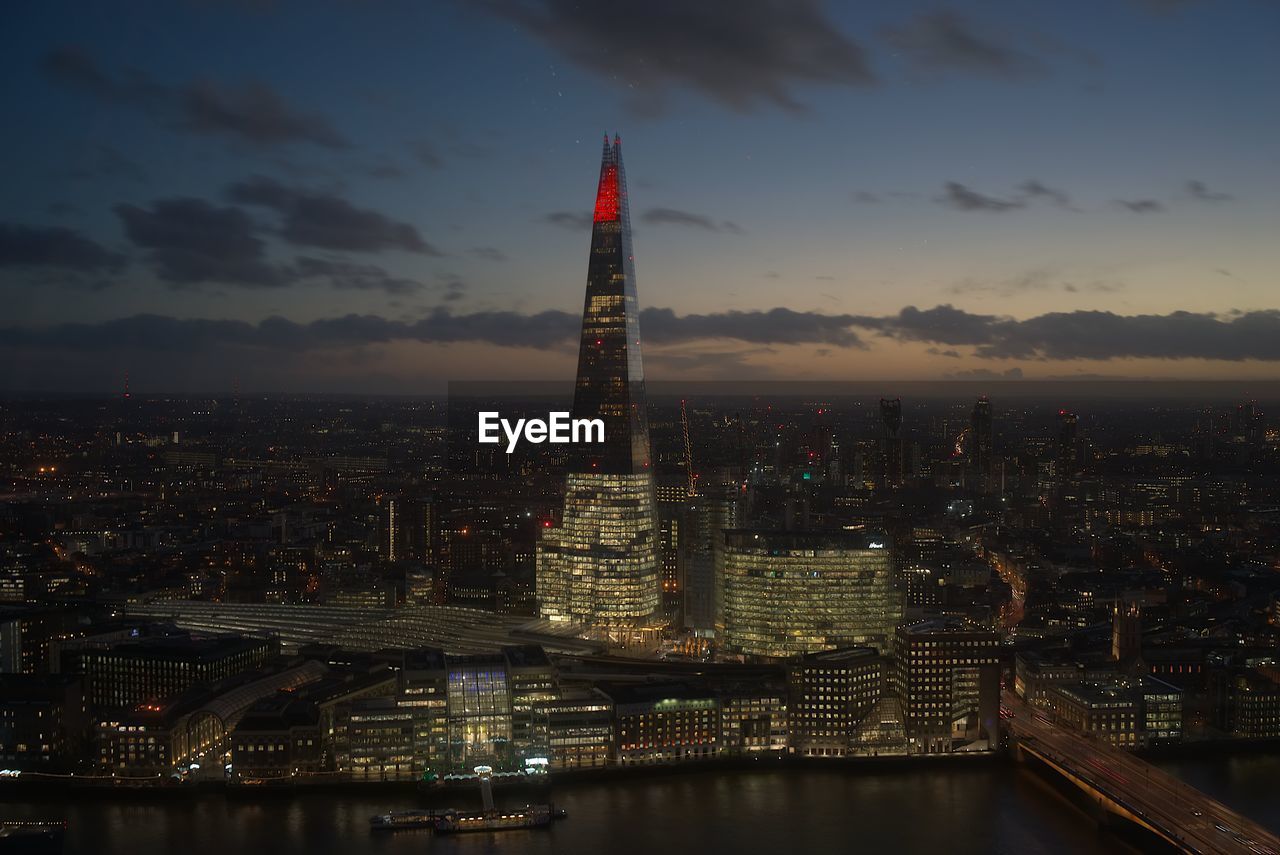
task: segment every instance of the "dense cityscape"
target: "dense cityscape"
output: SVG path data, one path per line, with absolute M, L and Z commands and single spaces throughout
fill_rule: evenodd
M 1275 515 L 1279 435 L 1255 405 L 1115 404 L 1083 416 L 1037 401 L 678 401 L 652 406 L 661 632 L 629 645 L 542 616 L 535 565 L 540 541 L 561 525 L 560 466 L 465 478 L 449 466 L 443 402 L 418 400 L 122 399 L 6 402 L 4 411 L 3 760 L 7 769 L 165 783 L 215 759 L 233 785 L 337 776 L 349 780 L 419 780 L 488 764 L 517 773 L 536 763 L 558 770 L 763 754 L 829 756 L 993 750 L 1001 743 L 996 717 L 1000 679 L 1055 720 L 1125 747 L 1280 736 Z M 918 647 L 926 640 L 943 658 L 923 670 Z
M 594 218 L 579 364 L 571 414 L 601 421 L 599 437 L 561 445 L 483 446 L 470 426 L 480 407 L 535 409 L 539 402 L 462 388 L 445 400 L 134 396 L 6 401 L 3 411 L 3 574 L 0 578 L 0 755 L 8 788 L 116 791 L 120 788 L 271 789 L 398 782 L 427 787 L 480 780 L 485 811 L 432 819 L 438 832 L 549 823 L 553 812 L 498 814 L 492 783 L 677 764 L 1010 754 L 1059 773 L 1160 843 L 1200 851 L 1202 833 L 1215 851 L 1271 851 L 1268 832 L 1208 797 L 1138 765 L 1146 786 L 1134 794 L 1118 750 L 1280 739 L 1278 535 L 1280 430 L 1257 404 L 1084 400 L 1068 409 L 1031 396 L 969 400 L 747 395 L 649 400 L 641 364 L 626 182 L 619 138 L 605 139 Z M 1186 820 L 1186 811 L 1214 820 L 1209 832 Z
M 1280 854 L 1280 308 L 1276 303 L 1278 5 L 1254 0 L 1084 0 L 1071 4 L 715 0 L 582 4 L 567 0 L 268 0 L 110 4 L 17 0 L 0 28 L 5 126 L 0 215 L 0 853 L 313 855 L 838 852 Z

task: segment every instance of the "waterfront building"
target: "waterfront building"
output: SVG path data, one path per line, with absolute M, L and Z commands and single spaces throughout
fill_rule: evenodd
M 257 701 L 246 711 L 231 734 L 231 757 L 233 780 L 239 783 L 271 783 L 324 772 L 325 751 L 320 725 L 320 711 L 316 704 L 293 693 L 280 693 Z
M 1053 721 L 1064 726 L 1099 738 L 1117 747 L 1130 749 L 1140 747 L 1142 730 L 1141 698 L 1125 683 L 1119 680 L 1110 682 L 1079 682 L 1053 686 L 1046 692 L 1044 705 Z
M 330 657 L 331 672 L 326 678 L 307 686 L 300 694 L 317 707 L 324 752 L 323 768 L 327 771 L 351 772 L 353 768 L 350 719 L 353 705 L 370 698 L 389 698 L 395 695 L 399 682 L 399 675 L 390 667 L 373 665 L 366 661 L 339 661 L 346 657 Z M 361 765 L 367 768 L 371 763 L 367 753 Z
M 734 530 L 725 533 L 726 545 L 723 574 L 725 646 L 728 651 L 751 656 L 786 657 L 844 646 L 869 645 L 886 650 L 902 611 L 900 596 L 893 585 L 892 545 L 884 534 L 849 531 L 772 531 Z
M 503 654 L 446 655 L 447 675 L 447 703 L 449 763 L 450 770 L 469 769 L 477 765 L 488 765 L 503 771 L 513 766 L 512 693 L 507 671 L 507 660 Z
M 603 420 L 605 442 L 576 446 L 570 455 L 561 525 L 544 531 L 536 552 L 537 593 L 543 617 L 579 624 L 593 634 L 623 643 L 654 638 L 661 625 L 657 514 L 642 361 L 628 197 L 618 137 L 611 144 L 606 137 L 594 213 L 573 417 Z
M 394 697 L 367 697 L 352 702 L 343 708 L 342 729 L 345 735 L 344 770 L 349 771 L 352 781 L 407 781 L 419 777 L 415 765 L 415 718 L 412 710 L 399 706 Z
M 1223 686 L 1219 693 L 1225 696 L 1221 704 L 1222 712 L 1218 724 L 1235 737 L 1254 739 L 1272 739 L 1280 737 L 1280 669 L 1273 667 L 1260 667 L 1231 674 L 1221 681 Z
M 73 675 L 0 674 L 0 767 L 13 770 L 61 772 L 74 767 L 82 755 L 88 723 L 81 679 Z
M 975 744 L 992 750 L 999 744 L 998 715 L 1000 683 L 999 637 L 995 632 L 960 619 L 941 618 L 902 625 L 897 628 L 895 684 L 912 753 L 945 753 Z
M 98 717 L 94 726 L 99 766 L 104 770 L 125 777 L 167 775 L 195 761 L 221 762 L 222 754 L 231 749 L 230 736 L 240 718 L 255 702 L 283 691 L 291 691 L 324 678 L 327 667 L 311 660 L 293 667 L 266 673 L 242 674 L 211 689 L 194 687 L 174 697 L 140 703 L 132 709 Z
M 737 687 L 720 691 L 718 695 L 720 718 L 720 752 L 722 756 L 744 756 L 764 754 L 783 755 L 788 749 L 788 695 L 784 690 L 762 686 L 756 689 Z
M 611 684 L 602 688 L 614 703 L 617 762 L 622 765 L 637 765 L 680 762 L 713 758 L 720 754 L 720 713 L 718 700 L 709 692 L 683 683 Z
M 409 713 L 412 722 L 414 767 L 415 773 L 441 775 L 448 765 L 447 668 L 444 652 L 434 648 L 421 648 L 405 652 L 398 671 L 397 706 Z
M 547 722 L 541 710 L 542 705 L 556 698 L 556 675 L 554 667 L 543 649 L 535 645 L 524 645 L 503 648 L 510 685 L 512 717 L 512 749 L 515 759 L 522 760 L 531 757 L 546 757 L 548 750 Z
M 808 654 L 788 664 L 790 745 L 793 752 L 802 756 L 843 757 L 851 753 L 851 743 L 859 725 L 881 698 L 886 674 L 886 659 L 875 648 L 853 647 Z
M 603 767 L 609 765 L 613 754 L 613 700 L 597 688 L 581 686 L 562 689 L 556 698 L 538 705 L 539 714 L 546 722 L 550 770 L 559 770 Z
M 1131 677 L 1119 674 L 1103 675 L 1082 673 L 1083 677 L 1047 686 L 1038 705 L 1056 722 L 1066 727 L 1094 735 L 1122 748 L 1136 748 L 1181 742 L 1183 734 L 1183 689 L 1150 676 Z
M 89 706 L 96 710 L 131 709 L 141 703 L 168 699 L 194 686 L 205 686 L 263 665 L 278 649 L 277 642 L 267 639 L 232 636 L 201 637 L 186 634 L 116 641 L 115 635 L 105 641 L 88 638 L 75 648 L 64 647 L 64 670 L 82 675 L 86 681 Z

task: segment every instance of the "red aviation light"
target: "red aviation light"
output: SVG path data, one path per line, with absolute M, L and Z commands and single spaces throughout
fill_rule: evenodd
M 615 221 L 619 219 L 619 201 L 618 168 L 615 164 L 609 164 L 605 169 L 601 176 L 594 212 L 594 222 Z

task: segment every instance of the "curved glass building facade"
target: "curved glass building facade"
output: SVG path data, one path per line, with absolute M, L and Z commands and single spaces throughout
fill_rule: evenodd
M 804 532 L 727 530 L 723 577 L 725 644 L 729 651 L 751 656 L 784 657 L 847 646 L 871 646 L 886 651 L 902 613 L 901 598 L 892 581 L 892 547 L 885 535 L 840 531 Z

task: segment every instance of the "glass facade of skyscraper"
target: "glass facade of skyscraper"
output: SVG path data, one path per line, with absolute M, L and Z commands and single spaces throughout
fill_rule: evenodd
M 885 536 L 856 532 L 782 532 L 740 530 L 726 532 L 723 590 L 726 648 L 747 655 L 785 657 L 846 646 L 869 645 L 884 650 L 902 613 L 901 598 L 892 581 L 892 547 Z
M 640 340 L 628 200 L 619 140 L 606 137 L 594 213 L 573 418 L 600 419 L 604 424 L 604 442 L 575 447 L 569 464 L 562 526 L 545 532 L 536 552 L 537 591 L 542 615 L 552 620 L 577 622 L 590 632 L 622 639 L 637 630 L 651 629 L 660 610 L 658 533 Z

